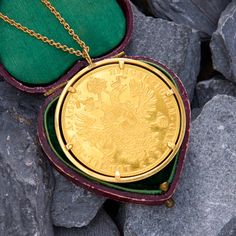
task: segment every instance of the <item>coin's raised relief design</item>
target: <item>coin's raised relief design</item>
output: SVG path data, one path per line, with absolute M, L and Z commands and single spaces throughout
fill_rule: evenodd
M 128 176 L 138 174 L 144 172 L 162 162 L 164 158 L 171 150 L 168 144 L 175 143 L 179 134 L 180 124 L 180 115 L 177 102 L 175 96 L 169 96 L 170 88 L 163 81 L 144 69 L 128 65 L 106 66 L 106 68 L 100 68 L 87 74 L 72 87 L 77 91 L 66 97 L 62 111 L 62 126 L 66 142 L 73 145 L 72 152 L 85 165 L 89 168 L 99 173 L 106 175 L 114 175 L 118 173 L 122 176 Z

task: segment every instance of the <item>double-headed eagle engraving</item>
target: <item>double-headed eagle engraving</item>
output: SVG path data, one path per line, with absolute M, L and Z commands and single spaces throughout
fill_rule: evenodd
M 86 99 L 80 101 L 84 108 L 83 110 L 79 107 L 76 113 L 78 115 L 75 126 L 77 134 L 86 145 L 80 145 L 81 153 L 88 155 L 89 150 L 85 150 L 85 146 L 90 146 L 90 150 L 97 153 L 107 164 L 122 164 L 127 166 L 134 170 L 141 167 L 145 167 L 155 162 L 162 154 L 162 142 L 164 130 L 168 128 L 168 117 L 163 112 L 159 110 L 158 103 L 160 98 L 155 90 L 152 86 L 141 79 L 131 79 L 129 80 L 117 78 L 116 82 L 109 82 L 100 78 L 91 78 L 87 83 L 87 89 L 90 96 Z

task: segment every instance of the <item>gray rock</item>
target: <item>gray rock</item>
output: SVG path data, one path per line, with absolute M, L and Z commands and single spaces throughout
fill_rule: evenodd
M 221 231 L 219 235 L 217 236 L 235 236 L 236 234 L 236 217 L 235 217 L 231 219 L 224 227 Z
M 55 235 L 56 236 L 118 236 L 120 235 L 119 231 L 117 227 L 113 221 L 104 210 L 101 209 L 97 215 L 88 226 L 80 228 L 71 228 L 71 229 L 60 227 L 55 227 L 54 231 Z
M 39 147 L 36 129 L 38 109 L 42 101 L 41 98 L 21 93 L 4 82 L 0 79 L 0 190 L 0 236 L 8 236 L 45 235 L 49 236 L 53 235 L 53 229 L 50 217 L 50 205 L 53 186 L 53 178 L 46 158 L 43 158 L 42 152 Z
M 207 103 L 198 117 L 192 124 L 190 149 L 187 158 L 183 174 L 181 178 L 180 185 L 174 197 L 176 204 L 174 208 L 168 209 L 164 206 L 151 207 L 125 204 L 120 215 L 125 214 L 124 232 L 126 236 L 135 235 L 171 236 L 175 235 L 188 236 L 197 236 L 204 235 L 217 236 L 221 230 L 232 218 L 236 216 L 236 199 L 235 195 L 236 191 L 236 144 L 236 99 L 225 95 L 217 95 L 211 101 Z
M 221 13 L 227 5 L 231 0 L 216 0 L 212 1 L 198 0 L 174 0 L 176 1 L 170 0 L 147 0 L 145 5 L 143 2 L 143 7 L 148 3 L 149 8 L 152 12 L 154 16 L 163 18 L 169 20 L 171 20 L 179 24 L 184 24 L 192 28 L 199 30 L 202 38 L 209 38 L 216 29 L 219 18 Z M 135 2 L 139 2 L 141 0 L 135 0 Z
M 219 94 L 223 94 L 236 97 L 236 84 L 224 79 L 222 76 L 216 76 L 210 79 L 211 80 L 203 81 L 199 82 L 196 87 L 196 93 L 199 107 L 202 107 L 210 100 L 215 96 Z
M 210 45 L 212 53 L 212 57 L 214 69 L 220 72 L 228 79 L 236 82 L 236 49 L 235 44 L 236 30 L 235 26 L 236 22 L 236 1 L 231 2 L 225 10 L 221 15 L 216 32 L 213 34 L 212 39 Z
M 134 30 L 132 39 L 126 50 L 128 55 L 133 55 L 146 56 L 160 61 L 165 64 L 177 74 L 179 75 L 183 82 L 191 99 L 192 99 L 198 73 L 199 73 L 200 61 L 200 47 L 199 34 L 188 27 L 164 20 L 145 16 L 133 5 L 134 19 Z
M 77 186 L 70 182 L 56 171 L 54 171 L 55 178 L 56 182 L 53 197 L 51 210 L 53 222 L 55 226 L 60 226 L 68 228 L 77 227 L 82 227 L 88 225 L 95 216 L 101 207 L 105 200 L 105 198 L 97 196 Z

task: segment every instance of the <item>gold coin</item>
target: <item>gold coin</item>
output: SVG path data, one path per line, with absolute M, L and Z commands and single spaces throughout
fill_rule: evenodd
M 55 120 L 57 137 L 63 150 L 71 162 L 84 172 L 94 177 L 111 182 L 127 182 L 134 181 L 145 178 L 165 167 L 173 158 L 177 152 L 182 142 L 185 129 L 185 118 L 184 107 L 180 96 L 173 83 L 159 70 L 154 67 L 142 62 L 130 59 L 119 58 L 117 59 L 109 59 L 96 63 L 91 67 L 86 68 L 73 77 L 65 88 L 59 100 L 57 107 Z

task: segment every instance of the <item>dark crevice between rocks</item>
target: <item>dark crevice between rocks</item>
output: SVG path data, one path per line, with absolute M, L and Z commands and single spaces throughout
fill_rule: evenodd
M 122 204 L 118 202 L 110 199 L 108 199 L 108 201 L 107 199 L 103 205 L 103 207 L 106 212 L 111 218 L 117 226 L 119 230 L 121 236 L 122 234 L 123 236 L 123 230 L 120 226 L 119 228 L 118 216 L 120 209 L 121 205 Z
M 210 48 L 210 41 L 208 40 L 201 42 L 201 57 L 200 66 L 200 70 L 199 74 L 197 78 L 197 82 L 208 80 L 214 76 L 221 74 L 215 70 L 214 70 L 213 66 L 211 49 Z M 197 94 L 196 91 L 196 89 L 195 87 L 194 95 L 193 99 L 191 103 L 191 107 L 192 109 L 201 107 L 199 105 Z
M 201 44 L 201 57 L 200 68 L 200 72 L 197 79 L 198 82 L 201 81 L 207 80 L 216 75 L 220 73 L 216 71 L 215 71 L 213 67 L 212 58 L 212 54 L 210 48 L 210 41 L 203 41 Z
M 196 89 L 195 87 L 194 92 L 193 100 L 191 102 L 191 110 L 196 109 L 194 108 L 199 108 L 199 103 L 197 94 Z
M 154 16 L 154 15 L 151 8 L 150 7 L 148 3 L 148 0 L 131 0 L 138 8 L 138 9 L 142 12 L 147 16 Z

